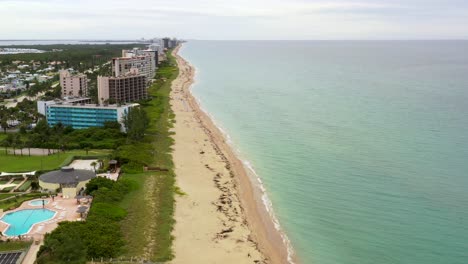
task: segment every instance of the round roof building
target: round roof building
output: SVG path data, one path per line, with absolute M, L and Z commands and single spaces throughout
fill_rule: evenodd
M 96 177 L 96 175 L 93 171 L 87 170 L 74 169 L 73 167 L 63 167 L 59 170 L 55 170 L 44 174 L 39 177 L 39 184 L 43 189 L 50 190 L 54 191 L 61 188 L 64 196 L 75 196 L 79 191 L 85 187 L 87 182 Z

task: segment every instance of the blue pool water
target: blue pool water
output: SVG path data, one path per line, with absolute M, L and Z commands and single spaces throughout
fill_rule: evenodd
M 5 214 L 1 220 L 6 223 L 10 225 L 5 233 L 8 236 L 15 236 L 22 235 L 28 233 L 30 229 L 34 224 L 45 221 L 50 219 L 54 216 L 55 212 L 47 209 L 29 209 L 25 210 L 22 210 Z
M 34 206 L 42 206 L 43 204 L 43 200 L 35 200 L 30 202 L 29 201 L 29 205 Z M 44 204 L 48 204 L 48 201 L 46 200 L 44 200 Z

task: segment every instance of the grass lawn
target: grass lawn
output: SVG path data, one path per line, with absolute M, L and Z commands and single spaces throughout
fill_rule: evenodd
M 1 132 L 0 130 L 0 142 L 4 140 L 7 136 L 8 134 L 3 133 L 3 129 Z
M 124 234 L 127 244 L 125 250 L 125 257 L 131 257 L 137 256 L 150 259 L 157 262 L 170 260 L 173 256 L 172 249 L 172 237 L 171 233 L 174 222 L 173 217 L 173 191 L 165 189 L 173 184 L 173 176 L 161 172 L 153 173 L 148 172 L 139 174 L 128 174 L 123 176 L 124 178 L 131 179 L 138 183 L 138 189 L 128 194 L 120 205 L 129 212 L 127 216 L 121 223 L 121 228 Z
M 72 151 L 68 151 L 64 153 L 60 153 L 47 156 L 29 156 L 25 155 L 21 156 L 16 155 L 16 156 L 10 154 L 6 156 L 4 151 L 0 151 L 0 172 L 20 172 L 42 170 L 52 170 L 64 166 L 66 162 L 70 162 L 73 156 L 86 156 L 86 151 L 82 150 L 74 150 Z M 105 155 L 111 152 L 107 150 L 90 150 L 88 153 L 89 156 L 101 155 Z
M 172 244 L 172 231 L 174 223 L 173 215 L 174 209 L 174 193 L 175 175 L 173 171 L 171 148 L 173 141 L 169 130 L 172 125 L 174 115 L 170 107 L 169 96 L 171 89 L 171 82 L 178 76 L 178 69 L 175 65 L 175 58 L 171 55 L 167 55 L 171 64 L 159 68 L 157 74 L 159 79 L 150 87 L 149 92 L 154 99 L 143 106 L 151 121 L 147 131 L 145 141 L 151 143 L 154 150 L 154 159 L 151 166 L 168 169 L 166 172 L 150 172 L 135 174 L 126 174 L 122 177 L 131 179 L 138 183 L 138 189 L 126 195 L 121 204 L 128 212 L 127 216 L 120 224 L 127 243 L 125 257 L 139 257 L 157 262 L 167 261 L 173 259 Z M 164 82 L 160 77 L 166 78 Z
M 13 199 L 13 198 L 6 201 L 1 201 L 0 204 L 0 209 L 7 210 L 11 210 L 18 207 L 25 201 L 40 197 L 44 195 L 45 194 L 39 193 L 29 193 L 22 196 L 17 198 L 18 199 Z
M 23 183 L 25 184 L 23 184 L 16 190 L 15 191 L 23 192 L 27 191 L 30 188 L 32 181 L 30 180 L 27 181 Z
M 17 193 L 0 193 L 0 200 L 1 200 L 17 195 Z
M 22 250 L 26 249 L 30 246 L 32 242 L 30 241 L 10 241 L 6 242 L 0 241 L 0 252 L 14 251 L 18 250 Z
M 23 181 L 22 177 L 21 179 L 16 179 L 11 183 L 14 184 L 19 184 Z
M 17 186 L 11 186 L 9 187 L 4 188 L 3 187 L 2 192 L 8 192 L 15 188 Z

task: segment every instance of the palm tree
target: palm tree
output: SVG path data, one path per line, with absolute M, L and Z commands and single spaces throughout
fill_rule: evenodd
M 6 115 L 2 115 L 0 122 L 0 126 L 3 128 L 4 132 L 5 134 L 8 126 L 8 119 Z
M 21 149 L 21 156 L 22 154 L 22 143 L 20 135 L 15 133 L 13 137 L 14 139 L 13 145 L 14 149 L 14 153 L 16 156 L 16 149 L 19 148 Z
M 28 137 L 26 141 L 25 140 L 25 144 L 28 149 L 28 155 L 31 156 L 30 149 L 34 142 L 34 139 L 32 137 Z
M 94 172 L 96 172 L 96 167 L 97 163 L 94 161 L 89 165 L 93 166 Z
M 5 151 L 5 155 L 8 155 L 8 148 L 10 145 L 8 138 L 9 137 L 5 138 L 2 142 L 3 147 L 4 145 Z
M 24 142 L 18 134 L 17 139 L 17 144 L 20 149 L 21 156 L 23 156 L 23 152 Z

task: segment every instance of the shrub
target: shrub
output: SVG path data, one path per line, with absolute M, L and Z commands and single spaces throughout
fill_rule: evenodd
M 102 177 L 98 177 L 91 179 L 86 185 L 86 192 L 91 195 L 94 195 L 94 192 L 100 188 L 104 188 L 105 187 L 109 189 L 113 189 L 112 188 L 115 183 L 115 181 Z
M 127 214 L 127 212 L 119 206 L 108 203 L 94 203 L 90 211 L 88 219 L 88 221 L 90 217 L 97 217 L 111 220 L 116 221 L 122 220 Z
M 120 227 L 119 221 L 125 217 L 127 212 L 118 205 L 124 195 L 135 188 L 136 183 L 130 180 L 121 180 L 115 182 L 106 178 L 98 177 L 87 183 L 87 190 L 94 195 L 93 203 L 90 209 L 86 222 L 69 222 L 61 223 L 58 228 L 51 233 L 47 235 L 43 245 L 38 253 L 38 263 L 85 263 L 86 259 L 97 258 L 109 258 L 114 257 L 120 254 L 125 243 Z M 83 255 L 80 257 L 74 258 L 78 253 Z M 74 248 L 75 242 L 71 240 L 76 240 L 77 248 Z

